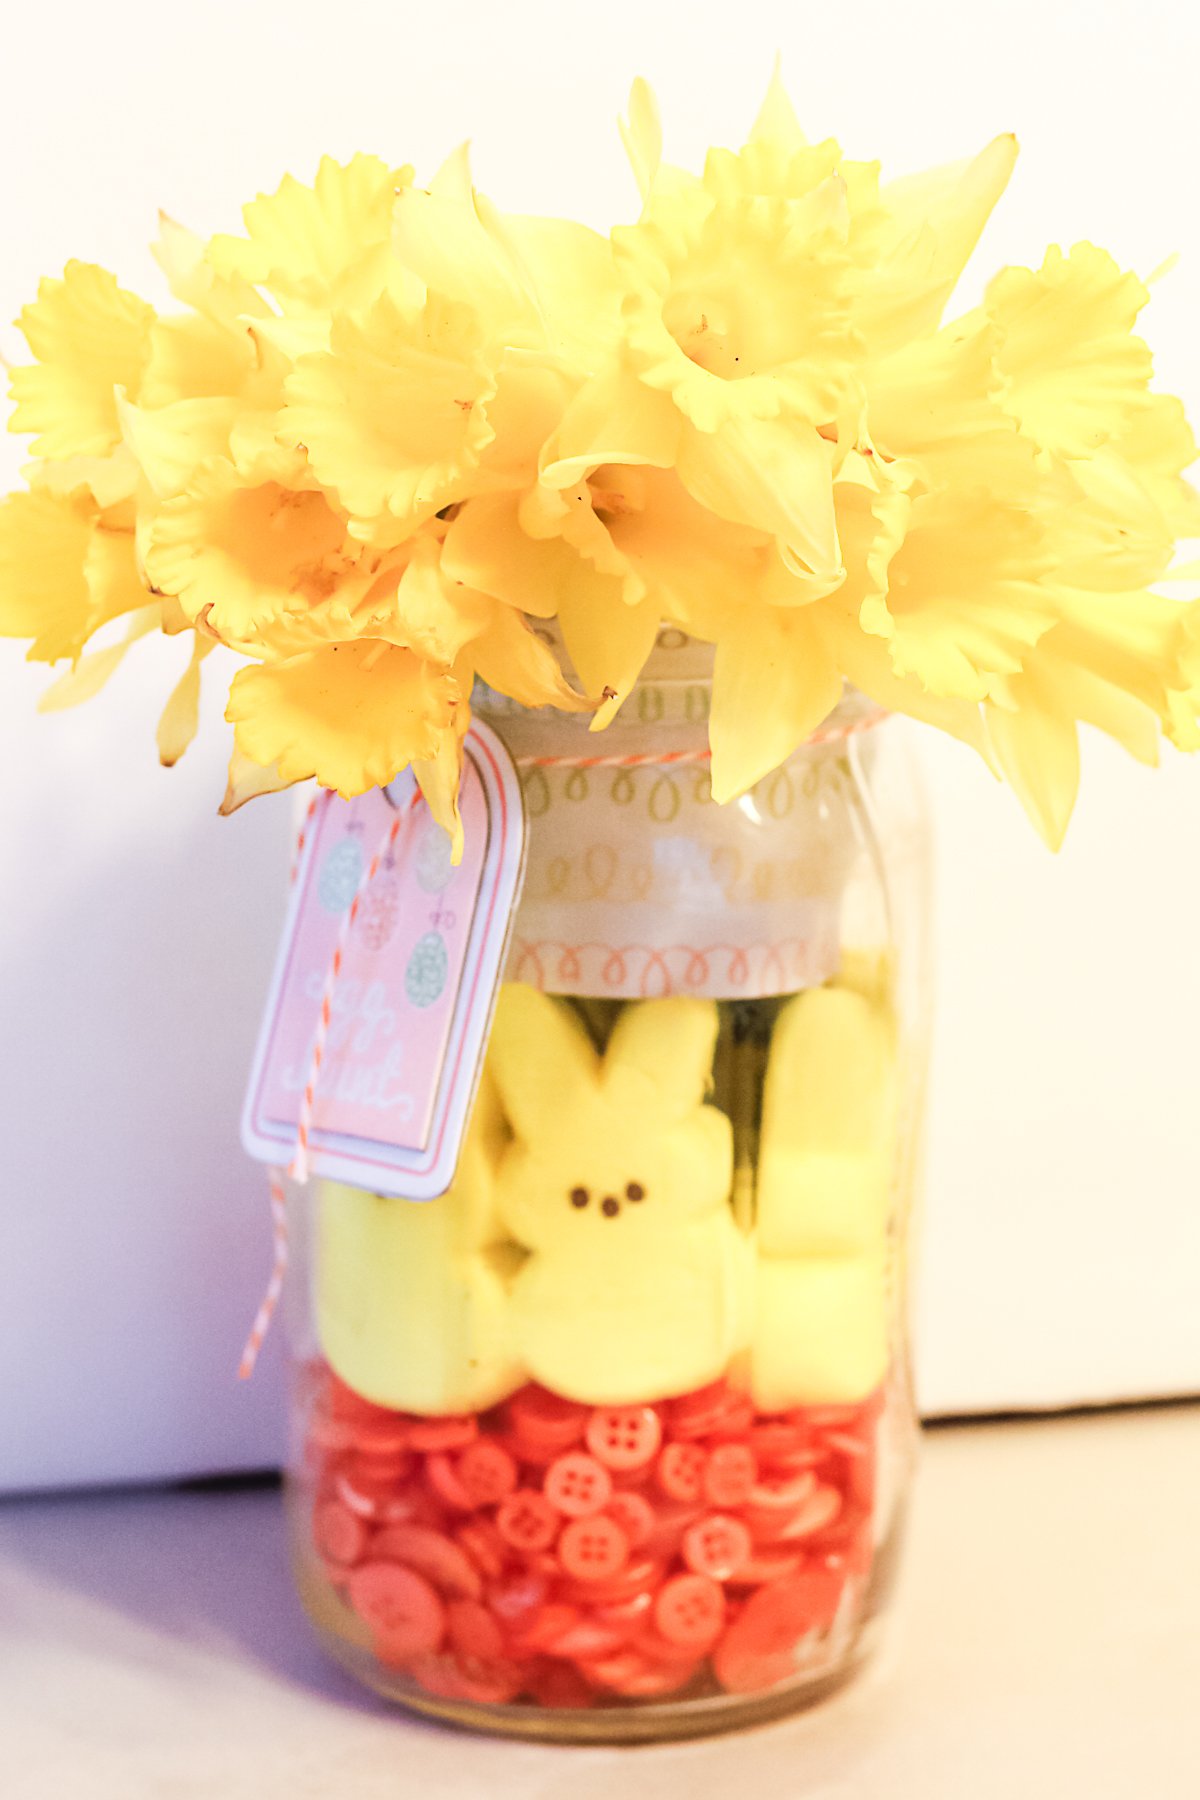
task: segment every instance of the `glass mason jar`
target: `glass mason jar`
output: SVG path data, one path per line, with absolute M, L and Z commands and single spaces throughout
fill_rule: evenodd
M 478 709 L 504 739 L 522 773 L 529 829 L 527 873 L 471 1126 L 452 1190 L 420 1204 L 323 1181 L 292 1190 L 294 1411 L 288 1494 L 294 1559 L 303 1601 L 330 1652 L 372 1688 L 423 1713 L 516 1736 L 617 1742 L 709 1732 L 803 1706 L 849 1673 L 869 1648 L 891 1584 L 916 1436 L 907 1347 L 908 1230 L 916 1183 L 927 1038 L 927 832 L 902 729 L 854 692 L 786 763 L 728 806 L 712 803 L 706 750 L 710 652 L 666 631 L 641 686 L 608 732 L 480 695 Z

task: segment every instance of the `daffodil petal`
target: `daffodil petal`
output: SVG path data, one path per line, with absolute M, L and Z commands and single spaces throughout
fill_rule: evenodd
M 773 611 L 757 620 L 755 629 L 728 631 L 716 644 L 709 732 L 712 751 L 712 790 L 717 802 L 732 800 L 782 763 L 837 705 L 843 690 L 842 677 L 808 611 Z
M 593 718 L 592 729 L 604 729 L 629 695 L 655 643 L 662 622 L 657 606 L 650 600 L 631 606 L 617 600 L 601 608 L 574 594 L 565 599 L 558 617 L 567 651 L 585 692 L 596 697 L 608 696 Z
M 178 598 L 191 621 L 206 617 L 211 629 L 230 643 L 244 643 L 274 619 L 304 612 L 315 601 L 332 595 L 351 562 L 344 523 L 320 491 L 296 491 L 274 483 L 244 484 L 230 464 L 217 460 L 201 465 L 184 493 L 164 502 L 155 515 L 144 554 L 147 577 L 155 588 Z
M 501 605 L 494 598 L 451 583 L 440 564 L 440 546 L 433 540 L 420 540 L 399 577 L 386 577 L 368 594 L 357 616 L 369 622 L 369 634 L 412 649 L 426 660 L 447 665 L 454 663 L 462 651 L 486 630 Z
M 886 184 L 879 192 L 882 221 L 871 240 L 872 264 L 855 305 L 855 322 L 873 355 L 882 355 L 934 329 L 992 211 L 1010 179 L 1018 152 L 1017 139 L 1008 133 L 993 140 L 979 155 L 967 162 L 938 168 Z
M 37 362 L 13 371 L 10 391 L 16 404 L 8 425 L 14 432 L 35 433 L 34 453 L 53 458 L 108 455 L 121 441 L 114 395 L 120 387 L 135 397 L 148 354 L 153 308 L 118 286 L 114 276 L 94 265 L 71 261 L 61 280 L 43 279 L 36 302 L 23 308 L 18 323 Z
M 51 712 L 71 708 L 95 697 L 104 687 L 120 665 L 132 644 L 156 629 L 159 621 L 159 608 L 148 604 L 130 617 L 125 635 L 115 643 L 82 656 L 41 694 L 38 703 L 38 712 Z
M 117 400 L 119 421 L 124 443 L 136 460 L 154 494 L 161 498 L 181 494 L 201 463 L 227 455 L 231 431 L 239 413 L 235 399 L 210 397 L 182 399 L 153 409 L 138 407 L 119 394 Z
M 295 784 L 301 777 L 284 777 L 276 767 L 259 763 L 244 754 L 235 741 L 229 759 L 226 790 L 218 810 L 220 816 L 228 816 L 253 799 L 266 795 L 283 791 Z
M 777 55 L 768 89 L 750 132 L 748 141 L 752 144 L 768 144 L 775 152 L 791 156 L 804 149 L 807 143 L 782 79 L 782 59 Z
M 36 461 L 26 466 L 22 472 L 31 486 L 45 493 L 77 501 L 93 501 L 103 514 L 111 516 L 123 511 L 127 523 L 132 525 L 140 467 L 126 445 L 121 444 L 105 457 L 78 456 L 52 461 Z
M 1017 709 L 1010 711 L 993 705 L 986 708 L 988 733 L 1000 769 L 1050 849 L 1060 849 L 1072 812 L 1079 785 L 1080 767 L 1078 733 L 1074 720 L 1042 704 L 1036 687 L 1025 679 L 1010 685 Z
M 567 406 L 555 432 L 546 445 L 542 459 L 541 479 L 548 487 L 572 487 L 602 464 L 672 466 L 679 451 L 683 424 L 669 397 L 639 382 L 628 370 L 618 367 L 582 387 Z
M 1092 244 L 1079 244 L 1068 254 L 1052 246 L 1039 270 L 1007 268 L 990 283 L 983 306 L 1000 333 L 999 365 L 1006 382 L 1004 404 L 1038 446 L 1065 456 L 1086 456 L 1121 430 L 1145 399 L 1152 363 L 1146 345 L 1132 334 L 1132 325 L 1149 296 L 1145 286 Z
M 495 324 L 498 334 L 509 344 L 539 344 L 545 341 L 545 324 L 528 272 L 513 255 L 510 244 L 493 232 L 477 206 L 466 145 L 461 147 L 443 165 L 427 190 L 409 186 L 396 198 L 390 239 L 398 264 L 430 291 L 475 308 Z
M 452 726 L 441 735 L 436 751 L 430 758 L 414 758 L 411 766 L 422 795 L 434 820 L 449 835 L 452 866 L 461 863 L 465 840 L 460 801 L 465 736 L 470 722 L 469 692 L 473 678 L 472 669 L 464 662 L 455 666 L 453 679 L 462 696 L 456 709 Z
M 620 134 L 643 201 L 650 196 L 662 157 L 662 134 L 657 105 L 652 89 L 644 79 L 636 78 L 632 85 L 628 102 L 628 118 L 619 120 Z
M 442 553 L 442 569 L 453 580 L 490 595 L 520 611 L 543 617 L 553 616 L 574 596 L 588 596 L 590 604 L 602 605 L 608 599 L 620 600 L 620 587 L 614 579 L 599 574 L 561 538 L 534 539 L 521 528 L 516 495 L 474 497 L 463 506 L 447 531 Z
M 159 213 L 160 236 L 151 246 L 151 252 L 166 278 L 172 295 L 199 315 L 228 329 L 245 319 L 267 316 L 270 312 L 269 305 L 252 284 L 238 276 L 220 277 L 207 257 L 205 240 L 164 213 Z
M 311 188 L 287 175 L 273 195 L 261 195 L 242 210 L 247 237 L 217 236 L 209 243 L 208 258 L 217 275 L 269 287 L 288 311 L 317 312 L 366 305 L 382 290 L 386 276 L 395 199 L 411 183 L 412 169 L 393 170 L 378 158 L 359 154 L 343 166 L 330 157 L 322 158 Z
M 866 633 L 887 638 L 895 674 L 914 677 L 933 695 L 976 701 L 985 699 L 998 677 L 1018 673 L 1028 651 L 1059 617 L 1060 595 L 1049 579 L 1052 565 L 1040 527 L 1022 506 L 1001 503 L 985 494 L 947 495 L 915 501 L 910 529 L 888 565 L 888 595 L 865 601 L 858 618 Z
M 41 492 L 17 492 L 0 501 L 0 635 L 31 639 L 28 659 L 52 662 L 60 658 L 77 656 L 89 633 L 92 603 L 85 575 L 85 562 L 93 531 L 87 516 L 65 499 Z
M 459 693 L 452 680 L 410 652 L 378 640 L 355 640 L 277 662 L 244 668 L 233 678 L 226 712 L 240 750 L 253 761 L 276 768 L 286 782 L 311 777 L 348 799 L 392 780 L 409 762 L 435 757 L 442 734 L 451 727 Z
M 730 421 L 715 433 L 687 432 L 681 443 L 677 465 L 679 477 L 697 501 L 718 517 L 774 535 L 790 548 L 802 565 L 818 576 L 839 573 L 841 562 L 833 495 L 830 446 L 813 430 L 785 420 Z
M 854 391 L 860 345 L 852 319 L 852 266 L 848 242 L 850 222 L 846 183 L 836 171 L 802 197 L 738 196 L 697 209 L 684 204 L 613 232 L 615 266 L 626 290 L 621 309 L 624 350 L 637 377 L 669 397 L 699 432 L 709 433 L 732 421 L 778 418 L 782 413 L 817 426 L 838 416 Z
M 215 647 L 215 641 L 195 633 L 187 666 L 168 699 L 159 720 L 156 741 L 161 765 L 171 767 L 182 757 L 194 738 L 198 729 L 201 674 L 201 664 Z
M 138 569 L 132 532 L 107 526 L 98 521 L 92 528 L 84 561 L 84 575 L 90 603 L 85 627 L 89 636 L 113 618 L 136 611 L 145 606 L 149 597 Z
M 993 768 L 994 762 L 985 733 L 979 704 L 969 699 L 947 698 L 928 692 L 917 680 L 896 675 L 884 641 L 864 634 L 853 618 L 831 607 L 817 611 L 813 620 L 838 666 L 852 685 L 887 711 L 910 716 L 952 736 L 975 750 Z
M 348 511 L 366 522 L 385 514 L 416 523 L 457 496 L 493 435 L 485 410 L 496 382 L 483 356 L 476 314 L 463 306 L 432 301 L 417 315 L 406 314 L 385 296 L 359 322 L 347 317 L 335 319 L 329 352 L 303 357 L 286 383 L 287 403 L 280 420 L 280 435 L 305 446 L 311 467 L 320 483 L 336 491 Z
M 151 327 L 146 363 L 139 390 L 139 405 L 161 408 L 179 400 L 240 395 L 257 364 L 254 339 L 245 325 L 230 329 L 195 314 L 156 320 Z
M 566 712 L 594 710 L 595 700 L 577 692 L 566 679 L 553 650 L 514 608 L 499 607 L 488 626 L 470 645 L 470 660 L 479 677 L 491 688 L 528 707 L 554 706 Z

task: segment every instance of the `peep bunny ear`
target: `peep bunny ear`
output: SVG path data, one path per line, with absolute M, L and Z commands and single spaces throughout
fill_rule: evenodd
M 497 1087 L 504 1110 L 517 1135 L 529 1143 L 551 1122 L 560 1123 L 571 1092 L 585 1085 L 595 1088 L 600 1061 L 580 1020 L 569 1006 L 525 984 L 511 983 L 501 987 L 488 1052 L 488 1067 Z
M 605 1093 L 638 1110 L 653 1110 L 660 1118 L 681 1119 L 701 1104 L 709 1083 L 718 1030 L 718 1015 L 715 1003 L 690 996 L 644 1001 L 622 1012 L 610 1038 L 602 1073 Z
M 891 1125 L 894 1082 L 892 1032 L 887 1013 L 860 993 L 841 987 L 809 989 L 792 999 L 781 1010 L 773 1032 L 764 1093 L 761 1131 L 763 1143 L 775 1150 L 847 1154 L 886 1149 Z

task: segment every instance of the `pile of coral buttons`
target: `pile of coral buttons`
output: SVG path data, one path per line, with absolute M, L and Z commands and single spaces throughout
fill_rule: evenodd
M 311 1538 L 330 1580 L 365 1625 L 378 1661 L 439 1698 L 585 1708 L 600 1701 L 718 1690 L 739 1694 L 767 1690 L 796 1672 L 798 1647 L 832 1623 L 870 1567 L 878 1395 L 855 1407 L 803 1408 L 766 1417 L 724 1381 L 660 1404 L 587 1408 L 528 1385 L 490 1413 L 429 1419 L 375 1407 L 322 1368 L 309 1415 L 306 1458 L 314 1489 Z

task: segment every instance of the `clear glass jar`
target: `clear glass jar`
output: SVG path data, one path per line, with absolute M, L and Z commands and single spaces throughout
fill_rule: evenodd
M 529 822 L 529 863 L 476 1109 L 454 1188 L 421 1205 L 322 1182 L 291 1192 L 292 1239 L 300 1269 L 289 1290 L 295 1381 L 288 1511 L 300 1594 L 328 1649 L 370 1687 L 421 1712 L 512 1736 L 618 1742 L 710 1732 L 803 1706 L 846 1676 L 868 1650 L 892 1580 L 916 1435 L 907 1350 L 908 1234 L 916 1183 L 927 1041 L 928 832 L 903 730 L 851 693 L 813 739 L 736 803 L 713 805 L 707 767 L 708 662 L 702 648 L 665 632 L 646 679 L 616 723 L 600 737 L 572 718 L 527 713 L 485 695 L 481 707 L 521 767 Z

